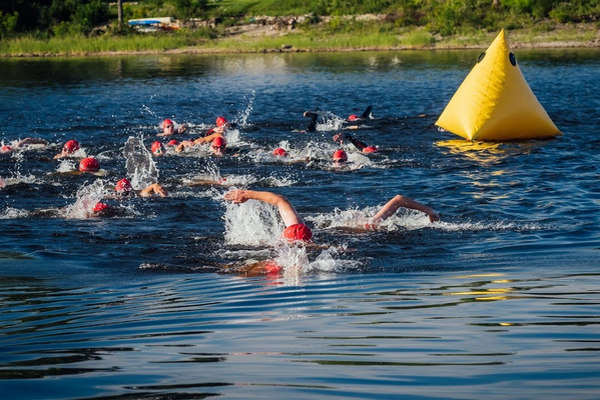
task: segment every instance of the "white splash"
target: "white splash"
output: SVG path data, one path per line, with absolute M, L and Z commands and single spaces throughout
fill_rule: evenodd
M 75 165 L 74 161 L 67 159 L 62 159 L 59 163 L 56 170 L 57 172 L 62 173 L 73 171 L 77 169 Z
M 332 213 L 326 213 L 306 217 L 305 219 L 321 229 L 337 229 L 341 228 L 360 229 L 368 229 L 364 226 L 371 223 L 372 218 L 381 207 L 368 207 L 363 209 L 348 209 L 346 210 L 334 209 Z M 418 211 L 401 208 L 397 213 L 376 225 L 378 231 L 395 231 L 399 229 L 410 230 L 415 230 L 430 226 L 435 226 L 439 223 L 431 224 L 427 215 Z
M 278 242 L 284 228 L 280 221 L 279 214 L 275 208 L 266 204 L 254 200 L 250 200 L 242 204 L 225 203 L 226 210 L 224 215 L 225 227 L 225 240 L 227 244 L 234 245 L 249 245 L 253 246 L 266 245 L 272 245 Z
M 158 182 L 159 172 L 151 153 L 143 144 L 143 138 L 129 137 L 124 147 L 123 152 L 126 162 L 127 177 L 130 181 L 134 189 L 140 190 L 151 184 Z
M 0 219 L 12 219 L 23 218 L 27 217 L 29 213 L 25 210 L 13 208 L 12 207 L 8 207 L 1 213 L 0 214 Z
M 85 185 L 78 189 L 75 202 L 64 209 L 63 214 L 64 218 L 71 219 L 83 219 L 88 218 L 94 214 L 93 210 L 95 206 L 106 194 L 105 183 L 101 178 L 89 185 Z
M 251 94 L 250 95 L 246 97 L 246 99 L 248 103 L 245 110 L 240 112 L 237 116 L 236 115 L 235 121 L 237 121 L 239 125 L 243 127 L 247 126 L 247 122 L 250 115 L 253 110 L 253 105 L 255 98 L 255 94 L 256 96 L 255 90 L 252 90 Z

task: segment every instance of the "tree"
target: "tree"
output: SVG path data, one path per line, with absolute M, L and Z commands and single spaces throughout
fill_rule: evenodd
M 117 2 L 118 12 L 118 23 L 121 25 L 123 22 L 123 7 L 122 0 L 118 0 Z

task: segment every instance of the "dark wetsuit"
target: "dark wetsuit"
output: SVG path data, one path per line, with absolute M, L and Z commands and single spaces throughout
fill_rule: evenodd
M 344 141 L 347 141 L 351 143 L 358 149 L 362 152 L 364 148 L 368 147 L 365 143 L 355 138 L 348 134 L 344 133 L 340 134 L 340 139 Z
M 361 115 L 360 118 L 365 119 L 367 119 L 371 113 L 372 109 L 372 107 L 370 104 Z
M 306 132 L 312 132 L 316 131 L 316 127 L 318 115 L 315 112 L 305 112 L 303 116 L 311 118 L 311 121 L 308 126 L 306 130 L 308 131 Z

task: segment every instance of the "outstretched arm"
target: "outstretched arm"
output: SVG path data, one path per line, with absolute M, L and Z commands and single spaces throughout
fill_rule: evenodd
M 48 145 L 48 143 L 46 140 L 39 138 L 34 138 L 28 137 L 18 142 L 16 146 L 18 147 L 22 147 L 28 145 L 35 144 Z
M 287 198 L 281 195 L 265 191 L 241 190 L 232 190 L 224 195 L 225 200 L 231 201 L 236 204 L 245 202 L 250 199 L 264 202 L 276 206 L 286 227 L 296 224 L 303 224 L 303 221 Z
M 340 133 L 333 136 L 333 140 L 340 143 L 341 144 L 346 140 L 353 144 L 357 149 L 361 151 L 366 147 L 368 147 L 365 143 L 355 138 L 350 135 L 344 133 Z
M 379 211 L 373 218 L 373 222 L 376 223 L 385 219 L 392 215 L 401 207 L 417 210 L 425 213 L 428 215 L 430 222 L 440 221 L 440 218 L 437 212 L 431 208 L 412 199 L 402 195 L 396 195 L 382 207 Z
M 159 184 L 155 183 L 143 189 L 139 193 L 141 197 L 149 197 L 155 194 L 161 196 L 159 197 L 164 197 L 168 196 L 168 194 L 166 190 Z
M 194 144 L 198 144 L 210 142 L 217 137 L 220 137 L 224 139 L 222 132 L 218 131 L 215 129 L 214 133 L 211 134 L 207 136 L 199 138 L 194 140 Z

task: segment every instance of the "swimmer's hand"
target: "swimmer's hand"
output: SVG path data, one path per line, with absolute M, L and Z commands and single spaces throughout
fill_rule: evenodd
M 438 213 L 435 210 L 431 210 L 431 211 L 427 213 L 430 221 L 431 222 L 433 223 L 434 222 L 440 221 L 440 217 Z
M 232 190 L 226 193 L 225 192 L 224 198 L 225 200 L 233 202 L 234 204 L 238 204 L 243 203 L 250 199 L 247 194 L 247 190 Z

